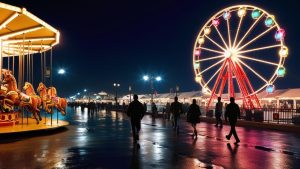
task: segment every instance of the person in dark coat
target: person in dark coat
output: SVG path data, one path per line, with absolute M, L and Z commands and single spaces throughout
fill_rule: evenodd
M 172 113 L 173 117 L 173 125 L 174 129 L 178 130 L 178 124 L 177 126 L 178 119 L 181 113 L 183 113 L 183 111 L 182 104 L 178 102 L 178 97 L 175 97 L 174 100 L 173 104 L 172 102 L 170 108 L 170 112 Z
M 229 141 L 232 135 L 234 136 L 236 141 L 235 144 L 238 144 L 240 141 L 236 132 L 236 131 L 235 127 L 237 122 L 237 118 L 240 118 L 240 111 L 239 106 L 233 101 L 235 100 L 232 96 L 230 99 L 230 105 L 229 103 L 226 107 L 225 116 L 225 120 L 227 123 L 227 118 L 229 118 L 229 123 L 231 127 L 230 133 L 227 135 L 226 136 L 226 137 Z
M 218 101 L 215 106 L 215 111 L 216 123 L 215 127 L 216 126 L 217 128 L 219 123 L 221 128 L 223 127 L 221 116 L 222 116 L 223 107 L 223 103 L 221 101 L 221 97 L 218 97 Z
M 143 104 L 138 101 L 138 97 L 135 93 L 133 97 L 135 99 L 130 103 L 128 108 L 127 113 L 131 120 L 132 134 L 135 143 L 136 142 L 139 140 L 139 132 L 141 128 L 141 120 L 143 117 L 145 113 L 145 110 Z
M 196 103 L 196 99 L 193 99 L 193 103 L 189 106 L 187 113 L 187 121 L 190 122 L 194 130 L 193 135 L 196 139 L 197 137 L 197 132 L 196 127 L 197 123 L 200 123 L 200 118 L 201 112 L 199 107 Z

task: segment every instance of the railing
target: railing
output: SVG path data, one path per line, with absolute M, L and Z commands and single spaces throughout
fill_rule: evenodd
M 241 109 L 241 119 L 243 119 L 249 121 L 264 122 L 268 123 L 287 124 L 295 124 L 299 125 L 300 123 L 300 109 L 296 109 L 276 108 L 263 108 L 261 109 L 251 109 L 253 110 L 245 109 Z M 202 116 L 210 117 L 214 117 L 215 115 L 214 111 L 214 107 L 210 107 L 207 112 L 206 107 L 201 107 L 201 112 L 205 112 L 201 114 L 203 115 Z M 222 114 L 223 118 L 224 118 L 224 113 Z

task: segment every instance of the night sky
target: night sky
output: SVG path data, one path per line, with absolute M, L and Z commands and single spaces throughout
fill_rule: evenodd
M 54 48 L 54 71 L 61 67 L 66 68 L 67 74 L 63 76 L 53 74 L 54 84 L 61 96 L 69 96 L 86 89 L 91 92 L 99 92 L 103 90 L 109 92 L 114 92 L 112 84 L 116 82 L 121 84 L 119 91 L 124 95 L 128 90 L 128 85 L 132 86 L 134 92 L 141 93 L 149 92 L 150 88 L 149 84 L 142 81 L 142 74 L 162 75 L 163 80 L 159 83 L 155 83 L 155 87 L 158 93 L 168 92 L 178 84 L 181 91 L 199 90 L 200 86 L 194 81 L 194 74 L 192 64 L 192 52 L 195 39 L 200 29 L 209 18 L 218 11 L 228 6 L 244 3 L 258 6 L 275 15 L 278 22 L 286 31 L 286 43 L 289 48 L 289 56 L 286 62 L 287 76 L 276 81 L 276 88 L 291 88 L 300 87 L 299 69 L 300 53 L 299 41 L 300 33 L 300 15 L 297 1 L 287 0 L 268 1 L 264 0 L 234 1 L 222 0 L 187 0 L 183 1 L 167 0 L 148 1 L 144 0 L 137 1 L 111 0 L 104 1 L 88 0 L 83 1 L 41 0 L 7 0 L 2 2 L 21 7 L 25 7 L 29 11 L 54 27 L 61 31 L 61 43 Z

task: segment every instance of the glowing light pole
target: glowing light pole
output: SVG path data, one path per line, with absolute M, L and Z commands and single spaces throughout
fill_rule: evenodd
M 151 106 L 153 102 L 153 100 L 154 86 L 153 84 L 155 80 L 156 81 L 158 82 L 162 80 L 163 79 L 159 76 L 155 76 L 157 77 L 145 75 L 143 77 L 144 82 L 145 81 L 149 81 L 150 82 L 151 94 Z
M 117 106 L 118 101 L 117 92 L 117 88 L 121 86 L 120 85 L 119 83 L 114 83 L 113 85 L 115 89 L 115 101 Z
M 129 88 L 129 95 L 130 99 L 129 97 L 129 102 L 131 102 L 131 95 L 132 89 L 130 85 Z

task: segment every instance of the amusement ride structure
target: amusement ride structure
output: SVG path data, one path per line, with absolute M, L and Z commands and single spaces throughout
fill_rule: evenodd
M 208 108 L 215 98 L 221 97 L 224 92 L 229 92 L 227 98 L 232 97 L 243 100 L 243 107 L 247 109 L 261 108 L 257 94 L 261 90 L 266 89 L 266 92 L 271 93 L 275 90 L 274 83 L 276 79 L 285 75 L 285 69 L 284 64 L 285 60 L 288 55 L 288 48 L 285 44 L 285 30 L 279 25 L 274 16 L 259 7 L 248 5 L 236 5 L 224 9 L 218 12 L 209 19 L 201 29 L 198 35 L 194 46 L 193 55 L 193 65 L 195 73 L 195 80 L 201 85 L 203 93 L 211 94 L 207 106 Z M 241 96 L 235 96 L 238 91 Z
M 47 112 L 53 114 L 53 109 L 56 108 L 63 114 L 65 114 L 67 104 L 66 99 L 58 97 L 55 87 L 46 88 L 46 78 L 49 78 L 48 83 L 52 86 L 52 48 L 59 43 L 59 39 L 60 35 L 59 31 L 29 12 L 24 8 L 17 7 L 2 3 L 0 3 L 0 76 L 1 89 L 0 92 L 0 126 L 8 126 L 18 124 L 21 116 L 22 116 L 22 125 L 23 121 L 24 111 L 32 113 L 38 125 L 41 120 L 40 112 L 43 108 Z M 39 94 L 36 94 L 33 84 L 34 73 L 37 69 L 33 70 L 35 64 L 39 64 L 34 59 L 38 57 L 40 55 L 41 82 L 36 90 Z M 47 59 L 47 52 L 51 54 Z

